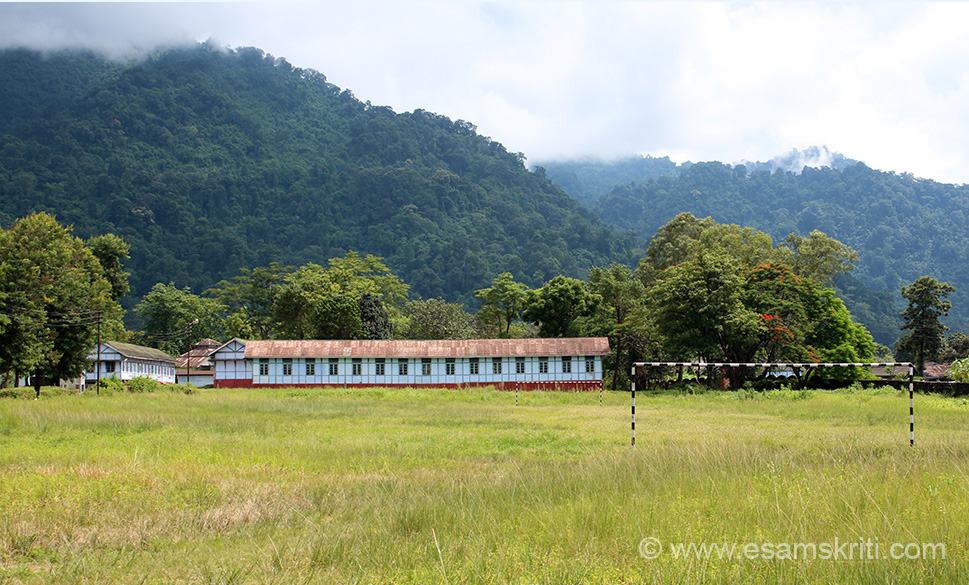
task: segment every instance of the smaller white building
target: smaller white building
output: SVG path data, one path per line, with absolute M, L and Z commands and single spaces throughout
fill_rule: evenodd
M 219 387 L 252 387 L 252 362 L 246 359 L 245 352 L 247 341 L 235 337 L 218 348 L 211 354 L 210 359 L 214 365 L 214 386 Z
M 103 379 L 113 377 L 126 381 L 139 377 L 148 378 L 164 384 L 172 384 L 176 382 L 174 357 L 160 350 L 128 343 L 111 341 L 100 343 L 100 350 L 96 346 L 88 356 L 90 366 L 85 373 L 87 384 L 93 384 L 99 377 Z M 98 364 L 100 364 L 100 376 L 98 376 Z

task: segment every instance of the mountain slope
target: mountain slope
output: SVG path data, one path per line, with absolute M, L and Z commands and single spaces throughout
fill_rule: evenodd
M 163 51 L 140 63 L 102 65 L 105 74 L 91 77 L 83 93 L 63 91 L 41 109 L 20 108 L 17 118 L 6 121 L 0 144 L 0 221 L 5 225 L 32 211 L 50 211 L 82 237 L 113 231 L 131 243 L 132 298 L 144 294 L 155 282 L 168 281 L 200 291 L 244 267 L 324 261 L 352 249 L 385 257 L 388 265 L 420 295 L 466 301 L 500 272 L 508 271 L 533 286 L 558 274 L 585 276 L 589 266 L 625 257 L 625 245 L 608 228 L 540 174 L 526 171 L 522 156 L 477 133 L 473 125 L 420 110 L 402 114 L 361 102 L 314 71 L 296 68 L 257 49 L 220 50 L 205 46 Z M 18 60 L 36 69 L 38 79 L 51 80 L 50 60 L 21 52 Z M 0 69 L 0 95 L 27 91 L 22 74 L 14 88 Z M 57 71 L 64 72 L 65 63 L 57 60 Z
M 593 206 L 603 220 L 622 229 L 638 230 L 647 238 L 679 212 L 688 211 L 699 217 L 711 216 L 718 222 L 751 226 L 769 233 L 776 241 L 791 233 L 805 235 L 816 228 L 858 250 L 861 260 L 852 275 L 874 291 L 885 291 L 888 296 L 862 294 L 850 309 L 857 316 L 876 305 L 884 319 L 896 319 L 898 309 L 886 304 L 887 298 L 898 299 L 899 288 L 926 274 L 956 286 L 950 326 L 966 330 L 969 317 L 969 186 L 948 185 L 904 175 L 878 171 L 859 163 L 839 169 L 806 167 L 801 173 L 757 171 L 749 174 L 746 169 L 714 162 L 694 164 L 675 177 L 663 177 L 644 183 L 618 185 Z M 844 282 L 840 291 L 861 294 L 856 282 Z M 875 332 L 881 325 L 865 322 Z M 887 332 L 879 340 L 885 343 Z

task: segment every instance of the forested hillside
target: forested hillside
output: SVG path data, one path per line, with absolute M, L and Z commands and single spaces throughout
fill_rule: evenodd
M 163 51 L 139 63 L 112 64 L 85 53 L 48 58 L 26 51 L 0 52 L 0 93 L 4 106 L 0 129 L 0 224 L 6 226 L 35 210 L 51 213 L 82 237 L 114 232 L 131 244 L 129 306 L 158 282 L 172 282 L 199 292 L 245 267 L 323 263 L 350 250 L 377 255 L 419 295 L 466 301 L 502 272 L 534 286 L 559 274 L 585 276 L 591 266 L 618 260 L 631 263 L 627 243 L 543 176 L 526 170 L 522 156 L 477 133 L 474 125 L 421 110 L 400 114 L 362 101 L 328 82 L 320 72 L 297 68 L 251 47 L 229 51 L 206 45 Z
M 579 202 L 592 208 L 597 200 L 611 191 L 615 186 L 635 182 L 642 183 L 664 176 L 676 176 L 682 168 L 688 167 L 690 163 L 678 165 L 666 157 L 656 157 L 636 155 L 615 160 L 597 160 L 593 159 L 556 161 L 541 161 L 536 164 L 545 170 L 547 177 Z
M 620 184 L 593 206 L 603 220 L 621 229 L 636 230 L 648 237 L 678 213 L 688 211 L 699 217 L 711 216 L 718 222 L 753 226 L 780 240 L 790 233 L 805 235 L 817 229 L 857 250 L 861 259 L 849 277 L 840 277 L 836 282 L 853 315 L 863 321 L 882 343 L 900 309 L 892 301 L 898 298 L 899 289 L 925 274 L 954 285 L 950 326 L 965 330 L 969 315 L 969 187 L 943 184 L 909 175 L 881 172 L 860 164 L 846 166 L 842 170 L 806 168 L 800 173 L 759 171 L 748 173 L 746 168 L 713 162 L 694 164 L 677 174 L 640 183 Z M 862 283 L 875 292 L 866 291 Z

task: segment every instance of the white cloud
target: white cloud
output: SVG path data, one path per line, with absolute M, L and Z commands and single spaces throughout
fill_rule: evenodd
M 298 66 L 315 68 L 360 98 L 403 111 L 421 108 L 475 123 L 481 132 L 536 161 L 552 157 L 641 153 L 672 156 L 676 160 L 764 160 L 793 149 L 822 144 L 874 166 L 951 182 L 969 182 L 969 139 L 969 36 L 963 31 L 969 15 L 968 5 L 907 3 L 867 4 L 574 3 L 540 2 L 485 4 L 405 1 L 349 3 L 0 4 L 0 46 L 25 45 L 43 49 L 84 45 L 123 57 L 159 44 L 211 38 L 227 46 L 257 46 Z

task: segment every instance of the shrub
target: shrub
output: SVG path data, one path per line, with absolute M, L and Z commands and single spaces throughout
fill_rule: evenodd
M 949 377 L 956 382 L 969 383 L 969 358 L 963 358 L 955 361 L 950 366 L 948 373 Z
M 159 384 L 154 380 L 143 377 L 137 377 L 132 379 L 128 383 L 128 391 L 134 393 L 148 393 L 156 391 Z
M 122 392 L 126 390 L 123 382 L 119 378 L 112 376 L 113 377 L 102 378 L 100 381 L 100 393 L 104 393 L 111 394 L 117 392 Z

